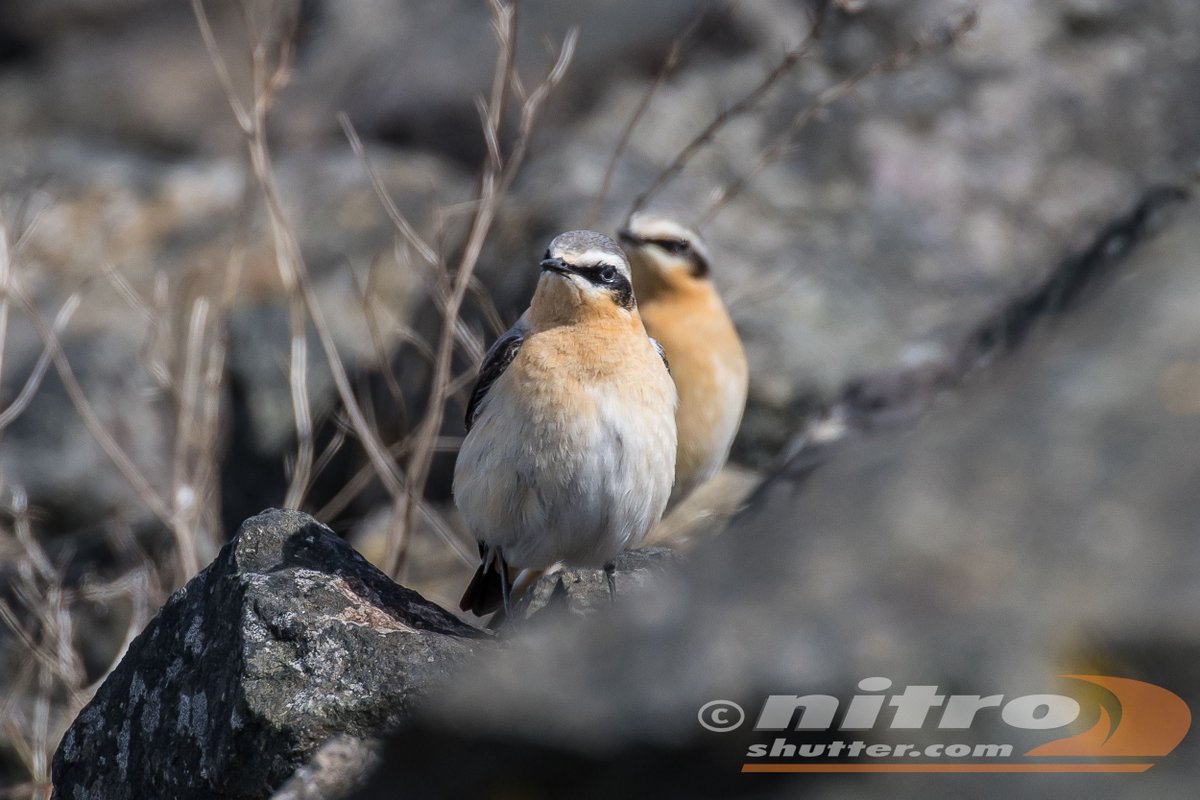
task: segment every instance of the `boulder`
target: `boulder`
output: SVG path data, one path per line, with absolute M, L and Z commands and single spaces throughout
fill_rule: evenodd
M 53 761 L 55 796 L 65 800 L 161 797 L 184 798 L 265 798 L 335 734 L 366 740 L 392 729 L 408 715 L 415 699 L 444 678 L 453 667 L 494 646 L 486 635 L 386 577 L 328 529 L 300 512 L 271 510 L 247 520 L 214 562 L 174 595 L 140 635 L 67 732 Z

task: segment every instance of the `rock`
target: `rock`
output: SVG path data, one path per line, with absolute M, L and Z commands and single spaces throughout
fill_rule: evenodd
M 605 573 L 600 569 L 572 568 L 552 573 L 539 579 L 529 591 L 525 615 L 532 618 L 545 612 L 566 613 L 573 616 L 587 616 L 607 609 L 613 600 Z M 614 577 L 618 596 L 660 579 L 663 572 L 681 563 L 681 557 L 669 548 L 653 547 L 624 552 L 615 559 Z
M 177 592 L 134 642 L 65 735 L 53 762 L 56 798 L 265 798 L 336 733 L 359 739 L 381 735 L 409 715 L 416 699 L 445 677 L 452 668 L 491 646 L 485 635 L 385 577 L 327 529 L 303 513 L 274 510 L 249 519 L 212 564 Z M 325 761 L 341 758 L 326 750 Z
M 171 153 L 236 152 L 241 140 L 189 4 L 157 4 L 143 0 L 40 2 L 36 0 L 9 0 L 16 7 L 0 21 L 0 63 L 0 133 L 39 134 L 64 126 Z M 472 98 L 489 88 L 497 48 L 486 7 L 464 0 L 427 5 L 390 0 L 362 0 L 351 5 L 325 0 L 254 5 L 250 10 L 262 26 L 268 6 L 298 14 L 297 56 L 283 107 L 276 112 L 277 126 L 290 141 L 341 141 L 336 113 L 345 110 L 365 135 L 415 149 L 444 153 L 473 167 L 486 152 Z M 544 40 L 560 42 L 571 26 L 581 30 L 573 68 L 582 74 L 619 68 L 628 72 L 661 59 L 669 43 L 697 12 L 686 0 L 663 0 L 633 16 L 620 6 L 564 5 L 553 0 L 522 2 L 518 18 L 517 63 L 530 84 L 548 69 Z M 249 52 L 241 3 L 211 0 L 204 5 L 233 82 L 242 98 L 250 93 Z M 590 81 L 577 82 L 568 103 L 579 108 L 598 94 Z
M 429 5 L 390 0 L 364 0 L 355 4 L 316 2 L 310 39 L 290 97 L 296 105 L 294 127 L 311 126 L 304 136 L 338 136 L 332 111 L 344 109 L 364 134 L 403 146 L 441 153 L 473 167 L 486 152 L 472 98 L 487 91 L 493 76 L 496 45 L 486 9 L 469 0 L 455 0 Z M 565 4 L 551 0 L 535 0 L 519 4 L 516 65 L 528 86 L 541 78 L 551 66 L 544 42 L 560 43 L 570 27 L 580 31 L 571 72 L 581 76 L 617 70 L 628 74 L 644 63 L 660 60 L 672 39 L 697 12 L 693 3 L 665 0 L 631 13 L 620 5 Z M 599 94 L 588 80 L 565 85 L 555 103 L 576 109 L 591 104 Z
M 42 136 L 67 128 L 86 132 L 89 137 L 122 139 L 139 147 L 170 153 L 199 150 L 235 152 L 239 145 L 238 128 L 230 123 L 228 105 L 190 8 L 183 4 L 162 5 L 142 0 L 118 0 L 114 2 L 15 2 L 0 27 L 17 46 L 11 59 L 0 59 L 0 81 L 5 87 L 0 133 Z M 205 4 L 237 87 L 244 90 L 250 84 L 243 19 L 235 3 L 219 0 Z
M 610 796 L 635 780 L 639 789 L 692 796 L 791 796 L 795 784 L 751 781 L 739 772 L 752 733 L 715 734 L 700 728 L 696 712 L 708 701 L 726 698 L 742 705 L 751 721 L 768 693 L 852 695 L 861 678 L 886 675 L 898 686 L 933 684 L 967 694 L 1056 691 L 1056 676 L 1083 670 L 1149 680 L 1187 697 L 1195 685 L 1200 593 L 1195 444 L 1200 438 L 1199 308 L 1192 300 L 1200 291 L 1200 205 L 1192 202 L 1161 235 L 1133 255 L 1121 280 L 1103 287 L 1035 333 L 1022 351 L 976 375 L 915 427 L 841 442 L 824 464 L 771 484 L 721 537 L 703 542 L 681 568 L 634 591 L 584 626 L 575 618 L 532 630 L 528 647 L 508 648 L 426 701 L 416 719 L 389 744 L 381 773 L 357 798 L 382 798 L 396 785 L 475 797 L 515 787 L 527 795 L 552 794 L 565 780 L 588 797 Z M 1138 778 L 1139 793 L 1183 797 L 1192 791 L 1198 744 L 1193 738 Z M 945 792 L 945 775 L 856 783 L 854 796 L 922 798 Z M 1046 775 L 1010 775 L 1003 781 L 962 777 L 958 787 L 971 797 L 1002 798 L 1044 791 Z M 1022 741 L 1017 730 L 996 724 L 970 733 L 985 741 Z M 845 783 L 812 781 L 805 789 L 814 798 L 845 797 Z M 1092 797 L 1127 797 L 1128 787 L 1112 781 L 1090 783 Z M 929 725 L 903 740 L 939 741 Z M 463 753 L 472 754 L 472 771 L 461 770 Z
M 271 796 L 271 800 L 331 800 L 348 795 L 363 783 L 378 764 L 378 742 L 369 742 L 343 735 L 336 735 L 320 747 L 308 763 L 303 766 L 277 791 Z
M 820 426 L 832 421 L 846 430 L 870 431 L 911 426 L 949 390 L 960 386 L 977 372 L 1020 350 L 1030 338 L 1072 311 L 1126 267 L 1133 252 L 1167 223 L 1176 207 L 1188 201 L 1192 195 L 1184 187 L 1165 185 L 1147 190 L 1128 212 L 1112 219 L 1087 244 L 1061 261 L 1034 285 L 1020 291 L 1000 304 L 997 310 L 978 322 L 954 348 L 939 352 L 914 353 L 910 363 L 878 373 L 861 376 L 847 383 Z M 806 440 L 813 439 L 809 430 L 787 448 L 794 456 Z

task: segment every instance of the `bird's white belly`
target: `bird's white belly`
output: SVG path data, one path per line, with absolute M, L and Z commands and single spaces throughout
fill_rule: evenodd
M 489 404 L 464 443 L 456 465 L 455 496 L 467 524 L 479 540 L 500 547 L 508 563 L 515 567 L 544 568 L 558 561 L 580 566 L 601 566 L 627 547 L 636 546 L 660 519 L 672 486 L 676 448 L 673 404 L 664 398 L 656 403 L 643 392 L 606 384 L 584 388 L 587 403 L 569 414 L 535 398 L 520 406 L 510 401 Z M 497 391 L 495 401 L 507 395 Z

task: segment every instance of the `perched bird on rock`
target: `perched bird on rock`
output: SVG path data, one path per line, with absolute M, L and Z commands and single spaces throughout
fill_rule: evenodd
M 454 478 L 454 500 L 480 546 L 481 565 L 463 595 L 460 608 L 482 615 L 501 607 L 510 610 L 512 577 L 516 570 L 542 570 L 560 561 L 573 566 L 605 567 L 613 589 L 612 561 L 620 551 L 638 544 L 661 519 L 675 475 L 677 393 L 660 346 L 647 335 L 637 308 L 629 264 L 621 249 L 607 237 L 592 231 L 571 231 L 553 239 L 540 265 L 541 273 L 529 310 L 488 350 L 466 412 L 467 433 L 457 459 Z
M 748 387 L 748 367 L 742 344 L 726 309 L 710 277 L 710 258 L 706 245 L 696 231 L 663 216 L 642 213 L 633 216 L 619 234 L 633 268 L 633 280 L 640 313 L 648 333 L 660 342 L 665 350 L 679 394 L 677 415 L 678 445 L 675 481 L 669 506 L 673 506 L 718 472 L 726 461 L 744 411 Z

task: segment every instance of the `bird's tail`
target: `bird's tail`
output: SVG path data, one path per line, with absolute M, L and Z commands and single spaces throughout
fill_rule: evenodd
M 506 581 L 512 603 L 521 598 L 548 570 L 544 569 L 520 569 L 509 567 L 498 550 L 480 545 L 481 563 L 465 590 L 460 602 L 460 609 L 481 616 L 494 612 L 498 612 L 489 625 L 493 627 L 502 622 L 506 616 L 503 607 Z
M 507 565 L 497 548 L 489 548 L 481 543 L 480 547 L 481 563 L 467 587 L 460 601 L 460 610 L 471 612 L 478 616 L 483 616 L 502 607 L 506 581 L 510 587 L 512 582 Z

